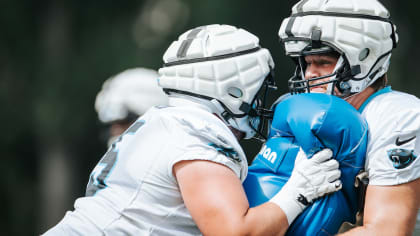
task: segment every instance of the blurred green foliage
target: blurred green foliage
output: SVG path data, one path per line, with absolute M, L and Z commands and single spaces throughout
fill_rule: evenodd
M 158 69 L 162 63 L 163 52 L 178 35 L 188 29 L 204 24 L 231 24 L 245 29 L 259 36 L 263 46 L 270 49 L 276 64 L 276 78 L 279 89 L 277 96 L 287 92 L 287 81 L 294 69 L 293 63 L 286 57 L 278 41 L 277 32 L 283 18 L 289 15 L 291 7 L 296 1 L 192 0 L 127 0 L 123 1 L 41 0 L 37 1 L 21 0 L 2 0 L 0 6 L 0 94 L 2 134 L 0 138 L 0 153 L 2 162 L 0 166 L 1 188 L 0 201 L 5 208 L 0 214 L 0 235 L 32 235 L 44 232 L 50 225 L 39 219 L 40 215 L 48 215 L 51 210 L 41 196 L 50 189 L 40 183 L 46 174 L 42 166 L 53 158 L 55 153 L 62 153 L 69 161 L 72 172 L 70 176 L 74 184 L 67 186 L 68 197 L 62 200 L 65 209 L 71 210 L 73 201 L 84 193 L 84 188 L 90 171 L 105 150 L 105 143 L 98 138 L 102 128 L 97 119 L 93 106 L 96 94 L 100 89 L 104 80 L 125 69 L 135 67 L 146 67 Z M 389 77 L 394 89 L 420 95 L 420 87 L 416 81 L 420 71 L 416 55 L 420 55 L 417 43 L 420 25 L 416 10 L 419 3 L 412 1 L 387 1 L 382 2 L 390 9 L 400 36 L 400 44 L 394 53 Z M 259 149 L 259 143 L 246 141 L 245 148 L 251 159 Z M 51 224 L 58 223 L 64 212 Z

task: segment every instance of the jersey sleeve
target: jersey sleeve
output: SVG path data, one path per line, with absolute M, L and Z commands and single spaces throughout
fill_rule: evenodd
M 229 149 L 227 150 L 222 147 L 213 146 L 210 142 L 208 145 L 204 144 L 189 144 L 186 148 L 185 152 L 181 155 L 174 159 L 170 165 L 168 171 L 172 172 L 173 166 L 177 163 L 181 161 L 194 160 L 202 160 L 209 161 L 224 165 L 229 168 L 234 172 L 237 177 L 241 179 L 241 170 L 242 168 L 241 161 L 234 156 L 236 155 L 234 151 Z
M 168 166 L 168 174 L 173 177 L 173 166 L 177 163 L 182 161 L 197 160 L 202 160 L 209 161 L 224 165 L 233 171 L 238 178 L 242 181 L 245 179 L 248 165 L 242 149 L 235 138 L 226 127 L 222 126 L 216 122 L 204 118 L 200 120 L 195 117 L 188 117 L 188 119 L 184 115 L 182 119 L 171 119 L 170 124 L 173 128 L 173 132 L 178 140 L 173 143 L 172 155 L 170 163 Z
M 414 180 L 420 178 L 420 158 L 418 157 L 420 152 L 420 111 L 413 109 L 399 109 L 397 113 L 395 109 L 390 108 L 388 113 L 376 118 L 375 123 L 369 121 L 369 126 L 371 130 L 371 138 L 367 154 L 366 169 L 369 174 L 369 184 L 386 186 L 395 185 L 406 183 Z

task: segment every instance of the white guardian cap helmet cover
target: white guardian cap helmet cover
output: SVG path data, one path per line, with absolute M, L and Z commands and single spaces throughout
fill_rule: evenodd
M 159 71 L 159 85 L 169 94 L 181 94 L 198 98 L 214 113 L 221 117 L 229 125 L 245 133 L 245 138 L 251 138 L 257 133 L 261 134 L 264 119 L 272 117 L 272 112 L 265 108 L 265 100 L 268 89 L 275 87 L 272 71 L 274 63 L 268 50 L 260 47 L 258 37 L 242 29 L 227 25 L 209 25 L 195 28 L 186 32 L 170 45 L 163 57 L 164 65 Z
M 110 123 L 125 120 L 131 120 L 133 121 L 146 112 L 151 107 L 157 105 L 166 105 L 168 101 L 167 96 L 158 85 L 157 81 L 158 77 L 157 71 L 144 68 L 131 68 L 133 69 L 128 69 L 106 80 L 103 85 L 101 91 L 97 94 L 95 102 L 95 110 L 97 111 L 99 120 L 103 123 Z
M 311 79 L 310 81 L 330 77 L 328 92 L 333 94 L 335 86 L 344 96 L 360 92 L 384 75 L 388 69 L 392 49 L 396 47 L 398 40 L 395 25 L 391 22 L 388 10 L 378 0 L 301 0 L 293 7 L 291 16 L 283 21 L 279 30 L 279 37 L 285 48 L 286 54 L 294 59 L 297 65 L 296 73 L 289 81 L 289 87 L 292 93 L 309 92 L 309 88 L 321 85 L 317 84 L 310 85 L 304 78 L 305 67 L 304 56 L 332 52 L 338 53 L 339 57 L 336 68 L 331 75 Z

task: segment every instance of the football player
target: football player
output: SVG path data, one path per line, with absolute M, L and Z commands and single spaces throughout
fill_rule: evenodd
M 397 46 L 398 38 L 396 27 L 390 19 L 389 11 L 377 0 L 332 1 L 317 0 L 301 0 L 292 9 L 292 14 L 282 22 L 279 34 L 287 55 L 293 59 L 297 65 L 295 74 L 289 81 L 290 93 L 322 93 L 333 94 L 345 100 L 358 110 L 368 123 L 369 129 L 369 138 L 366 156 L 365 169 L 368 174 L 369 182 L 366 194 L 363 226 L 349 231 L 347 235 L 411 235 L 413 231 L 420 202 L 420 161 L 418 156 L 420 151 L 420 100 L 415 96 L 393 90 L 387 84 L 387 73 L 392 51 Z
M 95 109 L 98 115 L 98 119 L 104 124 L 108 126 L 107 135 L 107 141 L 108 147 L 140 116 L 144 114 L 150 107 L 158 105 L 167 105 L 168 99 L 166 95 L 158 85 L 158 73 L 152 69 L 142 68 L 132 68 L 124 71 L 106 80 L 103 84 L 101 91 L 97 94 L 95 102 Z
M 330 159 L 332 154 L 330 149 L 321 150 L 310 159 L 302 154 L 286 186 L 268 202 L 255 208 L 250 208 L 241 183 L 246 178 L 248 165 L 244 152 L 237 141 L 243 138 L 250 138 L 260 131 L 263 118 L 268 115 L 263 102 L 266 90 L 275 85 L 270 73 L 274 65 L 269 50 L 260 47 L 258 38 L 245 30 L 226 25 L 208 25 L 189 30 L 172 43 L 163 56 L 164 66 L 159 71 L 159 84 L 169 95 L 169 107 L 152 107 L 115 141 L 91 174 L 85 196 L 76 200 L 74 211 L 68 212 L 60 223 L 49 231 L 45 235 L 201 235 L 275 235 L 284 233 L 290 223 L 306 206 L 296 199 L 301 196 L 309 201 L 340 189 L 338 162 Z

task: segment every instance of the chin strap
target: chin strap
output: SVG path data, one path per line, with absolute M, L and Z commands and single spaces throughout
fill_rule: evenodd
M 233 118 L 233 116 L 231 116 L 229 112 L 228 113 L 217 99 L 211 99 L 210 102 L 214 107 L 215 109 L 215 113 L 222 118 L 223 118 L 226 123 L 230 124 L 229 120 Z

